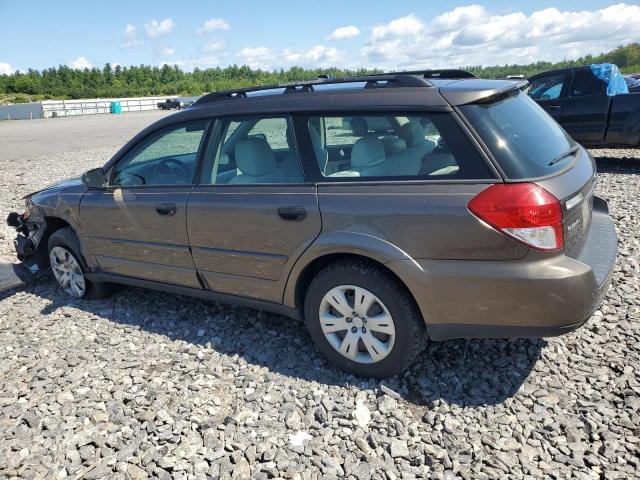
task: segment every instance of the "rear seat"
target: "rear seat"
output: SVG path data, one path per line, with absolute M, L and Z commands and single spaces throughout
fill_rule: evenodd
M 333 173 L 330 177 L 385 176 L 445 175 L 454 173 L 459 169 L 452 154 L 440 153 L 433 153 L 438 143 L 434 140 L 426 138 L 422 125 L 417 121 L 410 121 L 401 127 L 399 131 L 399 137 L 391 136 L 385 136 L 379 137 L 372 133 L 366 133 L 353 144 L 351 155 L 351 169 Z M 358 116 L 351 121 L 357 124 Z M 312 141 L 315 133 L 312 127 Z
M 329 176 L 333 177 L 384 176 L 389 175 L 388 163 L 383 142 L 377 136 L 371 135 L 366 135 L 359 139 L 353 144 L 350 161 L 351 165 L 351 169 L 334 173 Z
M 417 121 L 410 121 L 399 128 L 399 140 L 403 140 L 405 145 L 404 149 L 398 144 L 396 145 L 397 151 L 389 155 L 388 161 L 390 170 L 396 175 L 416 175 L 420 172 L 425 156 L 431 153 L 436 147 L 436 143 L 426 138 L 424 130 L 421 124 Z

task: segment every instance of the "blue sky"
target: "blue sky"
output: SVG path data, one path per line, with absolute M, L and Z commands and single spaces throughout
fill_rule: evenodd
M 640 8 L 639 4 L 584 0 L 522 2 L 510 1 L 459 2 L 326 0 L 322 2 L 244 1 L 240 2 L 196 1 L 75 0 L 60 2 L 0 0 L 0 73 L 66 64 L 77 67 L 101 66 L 106 62 L 125 65 L 176 63 L 187 70 L 237 64 L 270 69 L 298 65 L 306 67 L 344 67 L 419 68 L 557 60 L 603 51 L 631 41 L 640 41 Z

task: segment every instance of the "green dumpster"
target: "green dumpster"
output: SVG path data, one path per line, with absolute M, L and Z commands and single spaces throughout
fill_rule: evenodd
M 119 101 L 112 101 L 110 105 L 110 112 L 113 114 L 118 114 L 122 113 L 122 109 L 121 104 Z

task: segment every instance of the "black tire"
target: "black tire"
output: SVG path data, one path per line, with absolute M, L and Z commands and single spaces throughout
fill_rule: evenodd
M 49 238 L 48 243 L 48 258 L 53 247 L 62 247 L 69 251 L 81 268 L 83 275 L 88 271 L 87 266 L 85 261 L 81 254 L 80 244 L 76 235 L 71 227 L 66 227 L 55 231 Z M 92 282 L 85 278 L 85 291 L 81 298 L 86 299 L 95 299 L 104 298 L 110 295 L 112 291 L 112 285 L 107 283 L 102 283 Z
M 410 293 L 388 272 L 366 261 L 355 260 L 337 262 L 326 267 L 317 274 L 307 289 L 304 302 L 304 313 L 305 323 L 318 350 L 337 367 L 360 377 L 384 378 L 397 374 L 410 365 L 424 348 L 426 341 L 426 328 L 422 317 Z M 342 285 L 351 285 L 365 288 L 379 298 L 384 304 L 393 318 L 396 337 L 389 355 L 376 363 L 361 363 L 347 358 L 341 354 L 330 344 L 322 330 L 319 316 L 320 306 L 324 295 L 332 289 Z

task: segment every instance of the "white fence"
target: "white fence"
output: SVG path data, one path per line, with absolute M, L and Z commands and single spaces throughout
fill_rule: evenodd
M 133 112 L 157 109 L 157 103 L 165 101 L 168 97 L 164 96 L 162 97 L 113 98 L 105 99 L 54 100 L 46 100 L 42 102 L 42 114 L 44 118 L 60 117 L 65 116 L 90 115 L 111 113 L 111 102 L 120 102 L 123 113 L 128 112 Z

